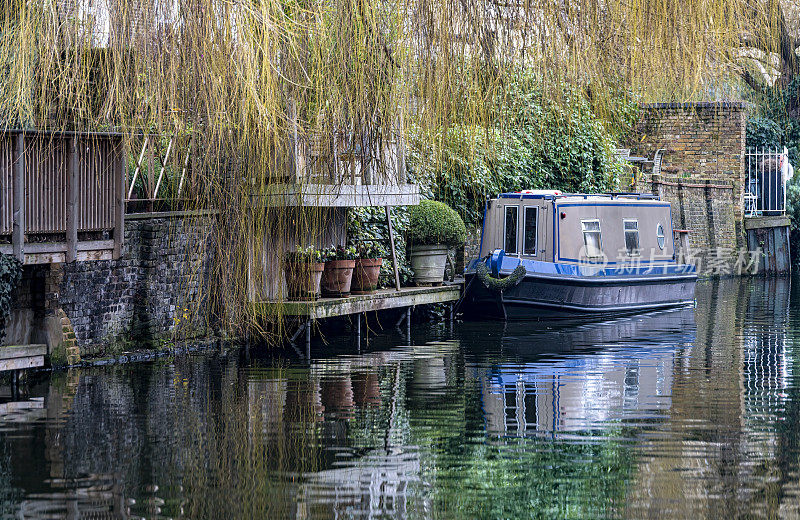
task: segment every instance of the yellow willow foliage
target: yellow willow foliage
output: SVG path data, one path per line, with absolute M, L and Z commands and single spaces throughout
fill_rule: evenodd
M 219 209 L 216 231 L 208 244 L 215 259 L 203 299 L 224 326 L 254 324 L 259 316 L 247 302 L 267 298 L 280 277 L 280 258 L 284 249 L 331 241 L 324 232 L 335 214 L 323 209 L 267 209 L 266 195 L 280 193 L 285 182 L 298 180 L 293 167 L 298 150 L 317 149 L 322 177 L 335 167 L 326 153 L 350 138 L 350 147 L 376 151 L 385 143 L 401 141 L 411 125 L 433 136 L 447 135 L 439 130 L 457 124 L 503 127 L 497 115 L 508 99 L 503 89 L 509 79 L 523 73 L 533 76 L 546 99 L 555 104 L 570 102 L 564 87 L 585 93 L 602 117 L 621 93 L 643 100 L 682 100 L 715 97 L 739 68 L 739 45 L 745 35 L 772 49 L 775 0 L 81 0 L 5 0 L 0 15 L 0 113 L 4 125 L 59 129 L 111 129 L 123 132 L 130 159 L 139 153 L 142 131 L 176 135 L 193 142 L 194 158 L 188 207 Z M 387 170 L 387 156 L 377 152 L 369 159 L 377 176 Z

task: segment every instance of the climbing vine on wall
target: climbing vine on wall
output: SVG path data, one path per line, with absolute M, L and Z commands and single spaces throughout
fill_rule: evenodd
M 0 340 L 4 337 L 5 331 L 5 322 L 10 312 L 13 301 L 12 293 L 19 283 L 21 279 L 22 271 L 21 263 L 15 258 L 8 255 L 0 254 Z

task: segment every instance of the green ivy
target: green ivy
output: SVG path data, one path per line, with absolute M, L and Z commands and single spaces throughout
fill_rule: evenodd
M 412 132 L 407 162 L 412 180 L 419 185 L 427 197 L 445 202 L 457 210 L 469 224 L 478 224 L 482 217 L 485 200 L 502 192 L 526 189 L 558 189 L 568 192 L 591 192 L 617 190 L 624 166 L 614 156 L 614 136 L 622 135 L 635 116 L 625 98 L 621 95 L 619 121 L 606 123 L 596 116 L 589 101 L 581 94 L 565 88 L 568 103 L 554 105 L 546 103 L 534 80 L 524 77 L 505 88 L 503 110 L 494 117 L 496 124 L 489 126 L 458 124 L 428 135 L 418 130 Z
M 14 290 L 20 282 L 22 274 L 22 267 L 20 262 L 12 256 L 0 254 L 0 339 L 4 338 L 5 330 L 5 322 L 10 312 L 13 301 L 12 295 Z
M 391 259 L 389 255 L 390 247 L 388 228 L 384 208 L 372 207 L 364 207 L 362 208 L 352 208 L 348 213 L 348 237 L 355 242 L 366 239 L 375 240 L 386 250 L 387 255 L 381 267 L 379 281 L 379 287 L 394 287 L 394 274 Z M 394 233 L 395 251 L 397 258 L 401 285 L 406 286 L 410 284 L 413 277 L 413 273 L 406 255 L 406 241 L 405 237 L 409 226 L 409 207 L 395 207 L 391 209 L 392 224 Z

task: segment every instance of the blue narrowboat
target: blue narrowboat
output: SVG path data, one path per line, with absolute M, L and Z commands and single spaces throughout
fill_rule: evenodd
M 481 318 L 546 320 L 581 317 L 604 317 L 693 304 L 697 274 L 694 266 L 676 261 L 670 203 L 648 194 L 570 194 L 547 190 L 530 190 L 516 193 L 504 193 L 486 203 L 479 255 L 470 261 L 465 270 L 466 288 L 461 308 L 466 314 Z

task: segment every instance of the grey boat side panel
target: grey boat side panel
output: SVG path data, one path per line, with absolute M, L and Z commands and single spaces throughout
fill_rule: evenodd
M 583 206 L 576 203 L 556 203 L 556 211 L 559 215 L 556 221 L 558 237 L 555 262 L 564 261 L 569 262 L 585 259 L 582 250 L 584 245 L 581 221 L 595 219 L 599 221 L 601 232 L 602 250 L 608 260 L 614 262 L 639 260 L 643 262 L 672 260 L 674 255 L 670 207 L 668 203 L 655 201 L 634 201 L 617 202 L 609 201 L 587 203 Z M 637 222 L 640 248 L 640 256 L 630 256 L 626 254 L 624 224 L 626 220 Z M 664 249 L 658 246 L 657 229 L 662 226 L 664 237 Z
M 583 254 L 584 241 L 582 221 L 595 219 L 599 221 L 601 230 L 601 247 L 607 261 L 614 262 L 663 262 L 672 260 L 674 250 L 670 203 L 656 200 L 607 199 L 567 197 L 555 199 L 526 199 L 502 198 L 489 200 L 484 223 L 480 256 L 484 257 L 496 249 L 505 249 L 505 208 L 517 207 L 517 250 L 522 251 L 525 226 L 525 208 L 534 207 L 538 209 L 536 255 L 505 254 L 539 261 L 573 263 L 589 260 Z M 636 220 L 638 228 L 640 254 L 631 256 L 625 250 L 625 231 L 624 224 L 625 220 Z M 658 230 L 660 225 L 663 232 L 663 249 L 659 243 Z

